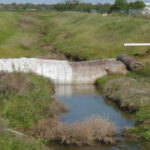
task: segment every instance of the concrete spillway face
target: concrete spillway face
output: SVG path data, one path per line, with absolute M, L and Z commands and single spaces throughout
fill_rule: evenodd
M 85 84 L 94 83 L 95 80 L 99 77 L 105 76 L 106 75 L 110 72 L 111 73 L 123 73 L 127 72 L 125 67 L 122 63 L 117 61 L 113 59 L 95 61 L 81 62 L 72 62 L 64 61 L 52 60 L 48 60 L 32 58 L 19 58 L 17 59 L 0 59 L 0 71 L 12 72 L 16 71 L 17 72 L 22 72 L 27 73 L 32 72 L 42 76 L 50 78 L 54 83 L 61 84 Z
M 66 61 L 49 60 L 45 60 L 33 58 L 22 58 L 18 59 L 0 59 L 0 71 L 4 71 L 11 72 L 15 71 L 19 72 L 23 72 L 27 73 L 32 72 L 42 76 L 50 78 L 54 83 L 60 83 L 65 84 L 63 83 L 70 84 L 72 81 L 72 69 L 68 62 Z
M 90 61 L 76 62 L 70 62 L 71 67 L 73 71 L 72 76 L 72 83 L 79 84 L 84 84 L 88 83 L 89 84 L 93 84 L 97 78 L 99 78 L 105 76 L 109 74 L 125 74 L 127 72 L 126 67 L 124 64 L 118 61 L 115 60 L 117 59 L 105 59 L 101 60 Z

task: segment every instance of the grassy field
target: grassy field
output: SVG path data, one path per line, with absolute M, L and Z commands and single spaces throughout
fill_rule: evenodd
M 75 60 L 86 60 L 106 58 L 115 57 L 122 53 L 126 53 L 132 55 L 139 53 L 146 53 L 144 52 L 150 49 L 147 47 L 123 47 L 123 42 L 149 42 L 150 28 L 150 20 L 142 18 L 136 18 L 129 16 L 111 16 L 103 17 L 99 14 L 94 13 L 90 14 L 86 13 L 70 12 L 0 12 L 0 58 L 17 57 L 31 57 L 44 56 L 51 55 L 53 51 L 58 51 L 62 53 Z

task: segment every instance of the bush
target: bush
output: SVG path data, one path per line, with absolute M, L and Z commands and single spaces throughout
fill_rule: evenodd
M 109 80 L 105 85 L 104 88 L 104 93 L 107 97 L 111 99 L 115 102 L 118 103 L 121 108 L 127 109 L 131 111 L 134 111 L 144 106 L 148 103 L 150 102 L 150 97 L 149 92 L 150 88 L 150 84 L 141 79 L 140 81 L 138 78 L 138 80 L 131 78 L 126 77 L 122 78 Z
M 113 6 L 112 4 L 111 11 L 114 10 L 124 10 L 128 8 L 128 4 L 127 0 L 115 0 L 115 2 Z
M 86 144 L 90 145 L 94 143 L 94 142 L 109 143 L 114 143 L 114 141 L 112 137 L 113 136 L 115 135 L 116 131 L 114 124 L 107 121 L 100 117 L 91 117 L 91 118 L 84 120 L 86 121 L 75 123 L 69 124 L 58 122 L 58 121 L 54 119 L 46 120 L 41 122 L 38 127 L 35 131 L 35 136 L 41 138 L 48 139 L 52 141 L 56 141 L 60 143 L 67 144 L 72 144 L 81 145 Z
M 138 0 L 134 2 L 130 2 L 128 7 L 130 8 L 128 9 L 144 9 L 146 5 L 145 4 L 143 1 L 139 0 Z

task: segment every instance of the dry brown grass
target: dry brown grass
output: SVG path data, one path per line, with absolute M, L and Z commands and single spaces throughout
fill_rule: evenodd
M 113 79 L 111 80 L 106 83 L 104 87 L 104 92 L 105 96 L 117 103 L 118 103 L 121 108 L 130 110 L 131 111 L 136 111 L 139 107 L 143 106 L 149 102 L 150 102 L 150 84 L 143 79 L 138 80 L 131 78 L 127 77 L 123 77 L 125 78 Z
M 95 143 L 96 142 L 107 143 L 111 144 L 115 142 L 114 141 L 112 137 L 115 135 L 116 131 L 114 124 L 107 121 L 100 117 L 96 117 L 92 116 L 94 117 L 89 118 L 82 122 L 78 122 L 70 124 L 63 123 L 58 121 L 55 119 L 43 120 L 35 130 L 35 136 L 39 138 L 48 139 L 51 141 L 55 141 L 62 144 L 70 144 L 81 145 L 86 144 L 91 145 Z
M 68 110 L 68 109 L 65 104 L 63 104 L 58 102 L 54 99 L 53 99 L 43 112 L 43 114 L 46 114 L 50 117 L 54 117 L 54 118 L 63 113 L 67 112 Z
M 28 87 L 29 83 L 29 79 L 23 74 L 17 73 L 9 73 L 1 72 L 0 75 L 0 92 L 1 94 L 5 94 L 8 91 L 12 92 L 16 92 L 20 94 L 24 92 Z

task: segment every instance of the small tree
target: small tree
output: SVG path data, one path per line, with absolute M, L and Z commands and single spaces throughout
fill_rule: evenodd
M 144 9 L 146 5 L 145 4 L 143 1 L 139 0 L 135 1 L 137 2 L 133 2 L 129 3 L 129 8 L 132 9 Z
M 65 3 L 67 10 L 71 10 L 75 9 L 76 6 L 79 5 L 80 1 L 78 0 L 65 0 Z
M 78 4 L 80 3 L 80 0 L 65 0 L 65 3 Z
M 115 0 L 114 6 L 113 4 L 111 9 L 114 10 L 123 10 L 128 8 L 128 4 L 127 0 Z

